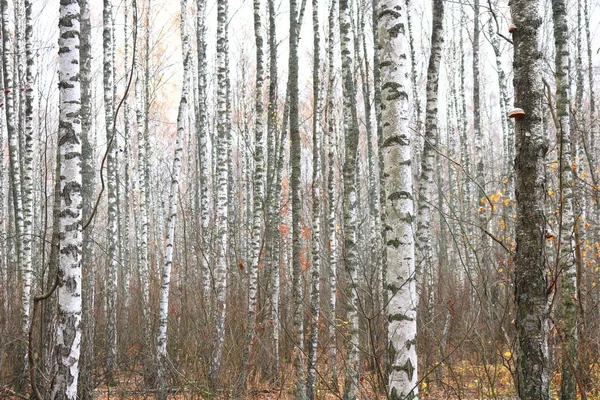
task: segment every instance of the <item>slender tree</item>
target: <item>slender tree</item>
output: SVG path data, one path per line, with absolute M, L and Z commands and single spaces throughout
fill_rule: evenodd
M 26 269 L 23 258 L 23 251 L 24 245 L 22 236 L 24 231 L 23 204 L 21 174 L 20 146 L 19 137 L 16 126 L 15 99 L 14 89 L 13 62 L 11 58 L 12 47 L 11 32 L 9 25 L 9 14 L 7 0 L 0 1 L 2 17 L 2 34 L 3 50 L 2 55 L 4 88 L 5 98 L 4 98 L 9 157 L 9 166 L 8 171 L 10 192 L 12 196 L 10 201 L 14 224 L 16 261 L 20 267 L 19 272 L 23 282 L 23 289 L 21 296 L 21 324 L 24 334 L 28 331 L 30 300 L 31 268 Z
M 438 117 L 438 86 L 440 63 L 442 54 L 444 10 L 443 0 L 432 0 L 432 7 L 433 11 L 432 17 L 431 51 L 427 73 L 426 96 L 426 111 L 425 130 L 423 148 L 421 159 L 421 168 L 419 186 L 416 244 L 417 249 L 416 256 L 417 270 L 423 272 L 429 281 L 433 279 L 433 268 L 438 263 L 433 260 L 435 256 L 432 248 L 431 225 L 432 214 L 431 210 L 434 179 L 434 165 L 438 141 L 437 123 Z M 432 290 L 432 282 L 427 282 Z
M 560 396 L 562 400 L 577 399 L 576 373 L 578 368 L 577 351 L 577 318 L 578 308 L 577 278 L 575 258 L 574 228 L 576 223 L 573 207 L 573 192 L 572 188 L 574 184 L 572 165 L 573 160 L 571 146 L 570 117 L 568 108 L 569 100 L 569 53 L 568 44 L 569 30 L 567 20 L 566 2 L 562 0 L 552 0 L 556 65 L 556 97 L 557 137 L 559 141 L 560 189 L 561 220 L 560 231 L 560 244 L 557 255 L 562 273 L 562 293 L 563 297 L 562 334 L 564 339 L 561 386 L 561 392 Z
M 265 197 L 264 178 L 265 167 L 264 156 L 263 133 L 264 108 L 263 103 L 264 70 L 263 63 L 263 43 L 261 17 L 261 0 L 254 0 L 254 26 L 256 49 L 256 82 L 254 140 L 254 161 L 252 218 L 251 257 L 248 278 L 248 303 L 247 326 L 239 383 L 240 388 L 245 392 L 248 367 L 255 333 L 257 306 L 258 282 L 258 271 L 263 259 L 261 252 L 262 248 L 264 214 Z
M 317 373 L 317 352 L 319 328 L 320 300 L 320 283 L 322 248 L 321 225 L 322 203 L 322 169 L 321 162 L 322 152 L 321 139 L 322 135 L 321 128 L 322 104 L 323 100 L 321 84 L 319 77 L 320 65 L 320 44 L 318 0 L 313 0 L 312 4 L 313 8 L 313 98 L 314 105 L 313 120 L 313 163 L 312 186 L 312 235 L 311 242 L 312 252 L 311 275 L 310 310 L 308 357 L 307 380 L 307 400 L 314 400 L 316 396 Z
M 279 240 L 279 197 L 280 188 L 279 175 L 276 170 L 278 160 L 277 151 L 279 142 L 284 140 L 279 138 L 278 123 L 278 86 L 277 63 L 277 46 L 275 12 L 274 0 L 268 0 L 269 30 L 269 76 L 267 130 L 267 207 L 268 211 L 265 243 L 268 260 L 266 264 L 269 269 L 271 289 L 269 296 L 271 308 L 269 325 L 271 326 L 272 354 L 270 373 L 270 379 L 275 382 L 279 380 L 279 327 L 280 264 L 275 252 L 275 242 Z
M 187 18 L 188 0 L 181 0 L 180 26 L 181 31 L 183 66 L 183 81 L 177 121 L 177 135 L 171 175 L 171 182 L 169 192 L 169 204 L 166 231 L 166 244 L 163 269 L 162 270 L 159 310 L 159 320 L 157 338 L 157 376 L 158 390 L 157 399 L 166 400 L 167 396 L 166 370 L 167 364 L 167 334 L 169 310 L 169 298 L 171 283 L 171 274 L 175 242 L 175 233 L 179 200 L 179 182 L 181 175 L 183 153 L 185 126 L 187 120 L 191 57 L 190 40 L 187 27 Z
M 293 315 L 293 339 L 294 343 L 293 360 L 296 376 L 296 400 L 304 400 L 306 396 L 304 356 L 303 292 L 301 280 L 302 270 L 302 238 L 301 234 L 302 224 L 301 177 L 301 139 L 299 121 L 299 66 L 298 58 L 299 26 L 298 5 L 296 0 L 290 0 L 289 70 L 288 85 L 289 107 L 290 153 L 290 167 L 291 171 L 290 184 L 292 203 L 292 269 Z
M 209 180 L 211 168 L 208 163 L 209 150 L 208 149 L 209 133 L 207 125 L 208 121 L 207 105 L 207 77 L 206 30 L 205 17 L 206 19 L 206 0 L 197 0 L 197 17 L 196 32 L 198 65 L 198 115 L 196 116 L 197 124 L 197 139 L 198 147 L 197 154 L 199 173 L 200 197 L 201 243 L 201 267 L 203 294 L 205 297 L 205 304 L 208 305 L 211 292 L 211 274 L 209 264 L 209 259 L 210 253 L 208 249 L 210 245 L 209 239 L 210 235 L 209 225 L 211 217 L 209 210 Z
M 228 225 L 228 151 L 230 135 L 227 114 L 228 93 L 227 86 L 229 72 L 227 64 L 227 0 L 218 0 L 217 7 L 217 130 L 217 158 L 216 162 L 217 176 L 216 188 L 217 192 L 216 215 L 216 226 L 217 232 L 215 274 L 215 314 L 214 347 L 210 378 L 213 388 L 217 387 L 221 365 L 224 342 L 226 307 L 227 275 L 227 258 L 229 230 Z
M 113 375 L 117 365 L 117 299 L 118 277 L 117 273 L 118 265 L 117 249 L 118 245 L 117 186 L 117 140 L 114 127 L 114 85 L 113 52 L 114 41 L 113 30 L 112 0 L 104 0 L 103 15 L 103 84 L 104 96 L 105 128 L 107 144 L 107 160 L 106 174 L 108 205 L 107 236 L 108 240 L 106 279 L 106 314 L 107 318 L 106 331 L 106 349 L 107 355 L 106 359 L 107 381 L 110 382 L 114 379 Z
M 91 40 L 90 5 L 88 0 L 80 0 L 80 7 L 81 14 L 80 23 L 80 66 L 81 100 L 82 154 L 82 211 L 84 223 L 88 223 L 92 210 L 92 200 L 94 184 L 94 176 L 93 149 L 91 144 L 92 132 L 92 99 Z M 95 270 L 93 263 L 92 224 L 83 231 L 82 264 L 83 275 L 82 288 L 82 332 L 81 359 L 80 363 L 78 395 L 81 399 L 92 399 L 95 386 L 93 370 L 94 362 L 94 337 L 96 322 L 94 313 L 95 291 Z
M 328 21 L 328 42 L 327 46 L 328 64 L 326 115 L 328 130 L 327 135 L 328 167 L 327 173 L 328 205 L 328 216 L 329 230 L 328 241 L 329 255 L 328 259 L 329 285 L 329 331 L 330 340 L 329 351 L 329 356 L 331 380 L 331 385 L 334 391 L 338 391 L 337 366 L 337 345 L 336 336 L 337 332 L 336 321 L 338 275 L 337 277 L 338 256 L 338 236 L 337 207 L 337 193 L 335 179 L 336 136 L 334 106 L 334 84 L 335 80 L 334 65 L 334 37 L 336 0 L 331 0 Z
M 343 170 L 344 208 L 344 265 L 346 272 L 346 281 L 347 315 L 348 325 L 346 354 L 347 358 L 344 398 L 352 400 L 356 398 L 356 393 L 358 385 L 360 362 L 359 358 L 358 291 L 358 264 L 357 233 L 358 216 L 357 187 L 357 159 L 359 128 L 357 115 L 355 83 L 353 76 L 353 67 L 354 63 L 352 49 L 351 20 L 348 0 L 339 0 L 339 22 L 342 59 L 342 78 L 343 118 L 345 142 L 345 156 Z
M 25 9 L 25 59 L 26 63 L 25 74 L 25 81 L 20 87 L 19 93 L 21 97 L 24 90 L 25 109 L 20 111 L 25 120 L 23 146 L 22 153 L 23 157 L 22 162 L 23 228 L 22 244 L 23 258 L 22 264 L 23 272 L 23 290 L 22 294 L 23 312 L 23 328 L 28 331 L 31 322 L 29 312 L 31 307 L 32 263 L 32 239 L 34 218 L 33 201 L 33 165 L 34 143 L 33 139 L 34 127 L 34 107 L 35 103 L 34 88 L 35 62 L 32 43 L 33 27 L 32 5 L 30 0 L 25 0 L 23 4 Z

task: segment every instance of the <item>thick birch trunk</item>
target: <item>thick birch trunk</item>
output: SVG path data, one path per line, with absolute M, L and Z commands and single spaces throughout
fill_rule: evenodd
M 526 115 L 517 121 L 515 128 L 516 132 L 515 189 L 517 196 L 517 205 L 515 273 L 516 325 L 518 357 L 516 363 L 519 396 L 524 400 L 549 398 L 549 381 L 547 340 L 548 326 L 548 305 L 545 245 L 545 218 L 544 214 L 545 192 L 545 158 L 548 148 L 547 139 L 542 128 L 542 112 L 541 108 L 542 92 L 541 72 L 542 58 L 539 45 L 541 18 L 539 14 L 537 0 L 523 0 L 518 3 L 510 3 L 513 22 L 517 29 L 513 34 L 515 67 L 513 83 L 515 92 L 515 106 L 523 109 Z
M 61 197 L 60 210 L 60 242 L 59 265 L 57 344 L 56 349 L 57 372 L 53 381 L 51 399 L 77 399 L 78 372 L 81 338 L 80 322 L 82 309 L 81 296 L 81 278 L 82 222 L 81 125 L 79 117 L 81 106 L 81 98 L 79 78 L 80 7 L 77 1 L 62 1 L 60 6 L 59 41 L 59 102 L 60 106 L 59 129 Z
M 416 294 L 414 258 L 415 254 L 412 224 L 413 213 L 411 135 L 408 126 L 408 71 L 406 41 L 404 26 L 406 10 L 400 0 L 381 0 L 378 10 L 378 51 L 381 75 L 382 135 L 382 154 L 384 165 L 384 188 L 386 195 L 385 216 L 387 264 L 388 316 L 389 355 L 391 371 L 389 379 L 389 398 L 394 400 L 399 399 L 414 398 L 418 397 L 416 343 Z

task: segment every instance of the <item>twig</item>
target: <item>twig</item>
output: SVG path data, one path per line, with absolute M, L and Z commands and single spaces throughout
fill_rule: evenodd
M 135 56 L 137 49 L 137 23 L 134 28 L 133 53 L 134 55 L 125 92 L 118 105 L 114 115 L 111 137 L 108 142 L 106 150 L 102 159 L 100 170 L 101 188 L 89 218 L 87 222 L 83 226 L 82 230 L 85 230 L 90 224 L 94 218 L 105 187 L 104 177 L 102 172 L 113 141 L 116 135 L 116 127 L 118 114 L 124 102 L 128 96 L 133 79 L 135 68 Z
M 499 24 L 497 18 L 497 17 L 493 9 L 491 2 L 491 0 L 488 0 L 489 10 L 492 15 L 495 22 L 496 28 L 496 32 L 498 36 L 499 36 L 511 44 L 513 44 L 513 41 L 505 36 L 501 33 L 500 32 Z

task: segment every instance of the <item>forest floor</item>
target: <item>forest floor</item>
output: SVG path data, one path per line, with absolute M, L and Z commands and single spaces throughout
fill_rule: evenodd
M 429 374 L 429 379 L 421 381 L 419 385 L 420 399 L 425 400 L 448 400 L 452 399 L 471 400 L 517 400 L 511 371 L 505 365 L 475 365 L 464 361 L 450 365 L 444 366 L 443 380 L 437 381 L 435 373 Z M 215 400 L 219 399 L 246 400 L 292 400 L 294 396 L 294 382 L 290 379 L 286 379 L 280 387 L 270 387 L 265 383 L 251 382 L 249 394 L 243 397 L 235 396 L 230 392 L 210 396 L 200 390 L 187 387 L 178 389 L 174 387 L 168 398 L 172 400 Z M 120 376 L 117 385 L 109 387 L 102 385 L 96 389 L 96 400 L 127 399 L 135 400 L 154 399 L 153 391 L 144 390 L 141 375 L 134 374 L 129 376 Z M 387 398 L 381 391 L 377 389 L 377 376 L 366 374 L 362 378 L 357 398 L 364 400 L 382 400 Z M 321 380 L 316 399 L 323 400 L 342 400 L 343 386 L 339 386 L 339 394 L 332 391 Z M 560 388 L 560 374 L 555 374 L 551 380 L 551 399 L 557 399 Z M 600 382 L 600 368 L 593 368 L 594 379 L 591 383 Z M 600 400 L 600 393 L 593 392 L 586 396 L 586 400 Z M 16 399 L 24 397 L 5 397 L 0 392 L 0 398 Z

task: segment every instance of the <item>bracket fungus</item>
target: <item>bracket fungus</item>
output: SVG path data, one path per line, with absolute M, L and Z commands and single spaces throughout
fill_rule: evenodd
M 519 119 L 526 115 L 523 109 L 519 108 L 514 108 L 508 113 L 508 117 L 511 118 Z

